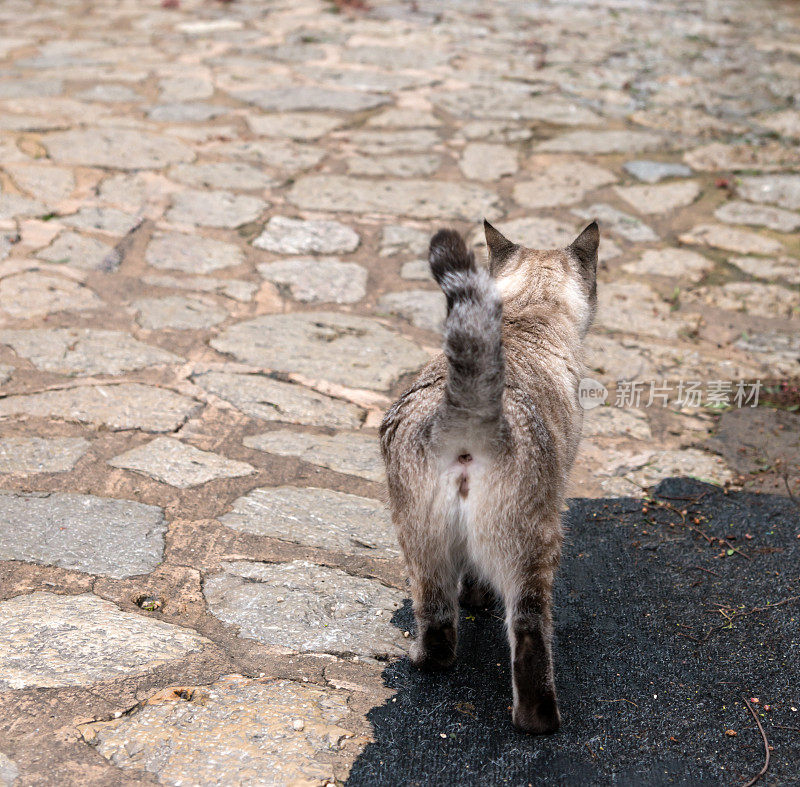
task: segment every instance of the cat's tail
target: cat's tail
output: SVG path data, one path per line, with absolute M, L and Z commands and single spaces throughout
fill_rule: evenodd
M 429 261 L 432 274 L 447 298 L 447 315 L 444 327 L 444 352 L 448 362 L 448 375 L 444 407 L 446 419 L 491 422 L 501 418 L 505 370 L 505 363 L 501 332 L 502 316 L 502 300 L 495 283 L 487 270 L 476 266 L 474 254 L 468 250 L 462 237 L 455 230 L 438 230 L 430 242 Z

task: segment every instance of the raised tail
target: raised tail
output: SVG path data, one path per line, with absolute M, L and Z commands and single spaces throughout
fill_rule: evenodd
M 430 241 L 429 261 L 432 274 L 447 298 L 447 314 L 444 330 L 444 352 L 448 362 L 448 374 L 445 403 L 445 416 L 447 420 L 489 422 L 501 419 L 505 369 L 504 352 L 501 333 L 502 315 L 502 301 L 494 281 L 487 270 L 478 268 L 475 263 L 474 254 L 468 250 L 462 237 L 454 230 L 439 230 Z

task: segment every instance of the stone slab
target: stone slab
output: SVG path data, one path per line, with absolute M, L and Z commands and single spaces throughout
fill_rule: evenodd
M 82 438 L 7 437 L 0 439 L 0 473 L 27 475 L 29 474 L 65 472 L 73 469 L 75 465 L 89 449 L 90 443 Z
M 253 241 L 253 245 L 257 248 L 282 254 L 326 254 L 347 253 L 355 251 L 360 242 L 359 235 L 349 227 L 339 222 L 331 220 L 309 220 L 297 219 L 284 216 L 272 216 L 267 224 L 263 232 Z
M 199 236 L 172 232 L 156 232 L 148 245 L 145 256 L 147 263 L 153 267 L 160 269 L 176 270 L 188 273 L 206 274 L 224 268 L 239 265 L 244 262 L 243 252 L 233 244 Z
M 137 312 L 137 323 L 144 328 L 151 330 L 167 329 L 186 330 L 205 330 L 219 324 L 227 318 L 228 312 L 206 296 L 188 296 L 175 295 L 156 298 L 144 298 L 133 302 L 132 306 Z
M 366 296 L 367 270 L 359 264 L 351 262 L 343 262 L 336 258 L 301 258 L 258 264 L 258 270 L 262 277 L 275 284 L 282 293 L 287 293 L 296 300 L 303 302 L 344 304 L 358 302 Z

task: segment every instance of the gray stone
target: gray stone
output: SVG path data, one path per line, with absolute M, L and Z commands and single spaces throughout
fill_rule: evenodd
M 237 91 L 236 98 L 254 104 L 265 110 L 276 112 L 311 110 L 346 112 L 357 112 L 381 106 L 390 100 L 385 96 L 361 91 L 334 90 L 329 88 L 316 86 L 294 86 L 262 90 Z
M 463 150 L 459 164 L 461 170 L 467 178 L 475 180 L 486 181 L 496 180 L 504 176 L 514 174 L 518 168 L 516 152 L 512 149 L 504 145 L 487 143 L 474 142 L 468 144 Z
M 13 317 L 25 319 L 63 311 L 83 311 L 99 308 L 103 303 L 92 290 L 76 281 L 51 274 L 30 271 L 3 278 L 0 282 L 0 308 Z
M 47 391 L 39 393 L 13 395 L 0 399 L 0 415 L 25 415 L 47 418 L 55 418 L 106 426 L 116 430 L 137 429 L 155 432 L 172 432 L 182 425 L 199 405 L 196 401 L 168 390 L 135 383 L 118 385 L 83 387 Z
M 132 771 L 131 778 L 139 780 L 142 773 L 164 785 L 211 785 L 223 782 L 233 785 L 327 785 L 334 783 L 337 771 L 330 759 L 354 733 L 340 725 L 347 724 L 357 728 L 345 694 L 318 685 L 291 680 L 250 680 L 237 676 L 227 676 L 212 684 L 183 691 L 166 689 L 119 719 L 82 725 L 80 731 L 102 756 L 119 768 Z
M 131 470 L 145 475 L 172 486 L 183 489 L 201 485 L 209 481 L 225 478 L 235 478 L 254 474 L 258 470 L 244 462 L 231 460 L 217 454 L 200 450 L 170 437 L 159 437 L 146 444 L 112 458 L 107 462 L 114 467 Z
M 92 166 L 126 170 L 149 169 L 159 169 L 174 163 L 191 161 L 195 158 L 192 149 L 175 139 L 161 136 L 148 132 L 120 127 L 101 127 L 86 129 L 74 129 L 49 134 L 43 137 L 43 142 L 53 160 L 62 163 L 80 166 Z
M 217 293 L 241 302 L 250 302 L 258 288 L 255 283 L 237 279 L 224 279 L 200 276 L 182 278 L 166 275 L 143 276 L 144 283 L 158 287 L 195 291 Z
M 396 155 L 362 156 L 355 155 L 347 157 L 347 164 L 348 172 L 357 175 L 366 175 L 377 176 L 386 175 L 400 177 L 417 177 L 427 175 L 433 175 L 439 168 L 441 164 L 440 156 L 429 154 L 401 154 Z
M 213 95 L 214 87 L 210 77 L 200 76 L 185 73 L 178 76 L 159 79 L 160 100 L 166 103 L 206 99 Z
M 769 142 L 756 146 L 748 144 L 729 144 L 715 142 L 686 152 L 683 157 L 685 162 L 694 169 L 700 171 L 731 171 L 735 172 L 759 170 L 768 172 L 778 170 L 796 168 L 800 162 L 800 153 L 795 146 L 787 146 L 777 142 Z M 754 202 L 760 200 L 741 194 Z M 793 176 L 776 176 L 780 179 Z
M 800 260 L 792 257 L 783 257 L 776 259 L 757 257 L 731 257 L 728 261 L 749 275 L 768 280 L 781 279 L 791 284 L 800 284 Z
M 161 508 L 136 502 L 69 493 L 34 493 L 0 492 L 0 559 L 27 561 L 119 578 L 149 573 L 162 561 L 166 525 Z
M 221 105 L 199 102 L 183 103 L 179 102 L 156 106 L 148 112 L 149 119 L 159 122 L 173 123 L 188 122 L 199 122 L 211 119 L 230 112 L 232 108 Z
M 514 188 L 514 199 L 521 205 L 531 208 L 544 208 L 556 205 L 569 205 L 580 201 L 588 193 L 617 180 L 616 176 L 608 170 L 583 162 L 579 164 L 571 163 L 555 163 L 540 169 L 536 168 L 534 177 L 530 180 L 518 182 Z
M 193 381 L 205 390 L 229 402 L 247 415 L 264 420 L 341 429 L 357 429 L 363 421 L 363 411 L 354 405 L 293 384 L 282 382 L 263 375 L 253 374 L 239 374 L 227 372 L 208 372 L 193 376 Z
M 736 187 L 737 195 L 752 202 L 774 204 L 789 210 L 800 210 L 800 175 L 792 174 L 743 177 Z
M 620 130 L 618 131 L 576 131 L 567 133 L 542 142 L 535 146 L 535 150 L 545 152 L 571 152 L 587 154 L 629 153 L 656 149 L 665 147 L 665 138 L 659 134 L 642 131 Z
M 623 166 L 624 170 L 635 177 L 639 180 L 649 183 L 656 183 L 666 178 L 681 177 L 687 177 L 692 174 L 692 170 L 688 167 L 682 164 L 645 160 L 636 160 L 627 162 Z
M 223 573 L 207 578 L 204 584 L 204 593 L 212 613 L 225 623 L 238 626 L 241 636 L 252 638 L 273 647 L 288 648 L 296 652 L 322 652 L 372 657 L 402 654 L 404 641 L 401 632 L 391 624 L 391 617 L 402 605 L 405 594 L 373 580 L 353 576 L 337 569 L 323 567 L 304 561 L 276 564 L 265 564 L 242 561 L 222 564 Z
M 2 193 L 0 196 L 0 220 L 13 219 L 24 217 L 39 216 L 45 215 L 48 211 L 46 206 L 42 203 L 36 200 L 30 199 L 16 194 Z
M 9 437 L 0 439 L 0 473 L 7 473 L 25 475 L 39 473 L 53 473 L 70 471 L 90 447 L 89 441 L 79 438 Z
M 285 487 L 255 489 L 234 501 L 232 510 L 218 519 L 232 529 L 318 548 L 370 557 L 396 558 L 400 555 L 389 514 L 384 504 L 375 500 L 325 489 Z
M 209 148 L 209 152 L 222 156 L 248 160 L 260 165 L 277 169 L 283 176 L 291 176 L 317 165 L 325 155 L 325 150 L 317 147 L 295 144 L 287 141 L 271 140 L 239 140 L 217 144 Z
M 106 257 L 113 251 L 113 247 L 89 236 L 84 236 L 74 232 L 63 232 L 47 247 L 37 253 L 37 257 L 47 261 L 66 264 L 81 270 L 104 270 Z
M 378 156 L 407 151 L 428 152 L 441 143 L 441 139 L 435 131 L 427 129 L 411 129 L 392 131 L 367 129 L 352 132 L 348 134 L 347 140 L 350 145 L 361 154 L 370 154 Z
M 192 631 L 136 614 L 122 611 L 113 603 L 88 593 L 72 596 L 35 592 L 0 602 L 0 687 L 5 689 L 48 688 L 87 686 L 132 675 L 144 675 L 158 667 L 181 659 L 211 643 Z
M 606 229 L 632 242 L 651 242 L 659 240 L 657 234 L 647 225 L 637 218 L 606 204 L 595 204 L 587 208 L 573 210 L 574 214 L 588 220 L 594 219 L 601 222 L 601 232 Z
M 65 329 L 0 330 L 0 343 L 10 345 L 18 355 L 28 358 L 38 369 L 65 374 L 115 374 L 151 366 L 182 362 L 181 358 L 169 352 L 138 341 L 125 332 L 88 329 L 69 328 Z
M 148 245 L 145 256 L 147 263 L 156 268 L 182 271 L 188 273 L 209 273 L 223 268 L 243 264 L 245 255 L 236 245 L 195 235 L 171 232 L 156 232 Z
M 175 195 L 172 206 L 167 214 L 167 219 L 175 223 L 225 228 L 233 228 L 256 220 L 270 204 L 255 196 L 238 195 L 225 191 L 200 191 L 186 190 Z
M 392 128 L 438 128 L 442 122 L 430 112 L 414 109 L 388 108 L 370 118 L 367 123 L 367 127 Z
M 776 231 L 786 233 L 792 232 L 800 228 L 800 214 L 774 207 L 739 201 L 733 201 L 722 204 L 714 213 L 715 218 L 728 224 L 743 224 L 755 226 L 763 226 Z
M 298 73 L 309 78 L 325 87 L 351 89 L 376 93 L 396 94 L 401 91 L 414 87 L 421 87 L 429 84 L 437 80 L 435 76 L 423 72 L 419 69 L 414 73 L 402 73 L 363 69 L 344 69 L 340 67 L 331 68 L 324 66 L 297 66 Z
M 244 443 L 247 447 L 283 456 L 294 456 L 306 462 L 328 468 L 340 473 L 359 476 L 378 483 L 385 479 L 384 467 L 376 437 L 356 432 L 340 432 L 334 435 L 322 435 L 281 429 L 244 438 Z
M 768 237 L 759 235 L 753 232 L 723 225 L 709 224 L 695 226 L 691 231 L 679 235 L 679 240 L 684 244 L 708 246 L 742 254 L 754 254 L 769 255 L 781 253 L 784 249 L 783 245 Z
M 138 101 L 142 99 L 141 95 L 125 85 L 105 84 L 98 84 L 77 94 L 76 98 L 86 101 L 95 101 L 105 103 L 126 103 Z
M 608 406 L 602 406 L 586 411 L 584 415 L 583 435 L 593 437 L 623 437 L 646 441 L 652 440 L 651 430 L 645 414 L 637 410 Z
M 83 207 L 75 214 L 60 218 L 61 222 L 70 226 L 91 231 L 95 230 L 117 236 L 123 236 L 127 234 L 141 223 L 141 218 L 109 207 L 99 206 L 95 207 Z
M 423 281 L 433 281 L 428 260 L 415 260 L 403 264 L 400 273 L 401 278 L 408 280 Z
M 713 266 L 713 262 L 702 255 L 689 250 L 676 248 L 646 250 L 638 260 L 622 265 L 622 269 L 629 273 L 638 275 L 642 274 L 675 277 L 688 282 L 698 282 Z
M 681 207 L 689 205 L 696 200 L 700 193 L 700 185 L 694 180 L 682 180 L 676 182 L 654 185 L 641 185 L 622 187 L 616 187 L 617 194 L 638 212 L 646 214 L 657 214 L 669 212 Z
M 800 296 L 795 287 L 791 289 L 774 284 L 763 284 L 751 282 L 729 282 L 723 285 L 704 287 L 685 294 L 687 301 L 707 304 L 716 308 L 746 313 L 769 318 L 800 318 Z
M 408 290 L 399 292 L 388 293 L 380 297 L 377 306 L 378 310 L 402 317 L 417 327 L 436 332 L 440 331 L 446 314 L 446 306 L 444 297 L 441 291 L 427 290 Z
M 17 780 L 19 775 L 19 771 L 16 763 L 3 753 L 0 753 L 0 787 L 13 787 Z
M 30 195 L 49 204 L 56 203 L 69 197 L 75 187 L 75 181 L 73 173 L 70 169 L 39 164 L 19 164 L 9 163 L 4 165 L 4 169 L 9 172 L 16 183 Z
M 797 332 L 793 333 L 769 332 L 748 332 L 734 342 L 737 348 L 757 356 L 771 374 L 783 374 L 795 376 L 800 372 L 800 336 Z
M 670 305 L 659 298 L 653 289 L 641 282 L 621 281 L 613 281 L 598 287 L 598 306 L 595 321 L 596 325 L 615 331 L 672 339 L 676 339 L 685 319 L 680 314 L 670 314 Z
M 494 217 L 497 211 L 497 195 L 478 185 L 444 181 L 406 180 L 372 180 L 336 175 L 310 175 L 298 179 L 292 187 L 288 196 L 291 202 L 301 208 L 310 210 L 339 211 L 359 213 L 366 212 L 424 218 L 476 220 L 484 215 Z
M 15 370 L 15 367 L 10 365 L 4 364 L 0 364 L 0 384 L 7 382 L 12 376 Z
M 417 255 L 427 255 L 431 233 L 427 231 L 402 225 L 388 225 L 383 228 L 381 237 L 380 256 L 391 256 L 403 253 Z
M 326 254 L 347 253 L 355 251 L 360 242 L 359 235 L 349 227 L 339 222 L 331 220 L 309 220 L 297 219 L 284 216 L 272 216 L 261 235 L 252 242 L 256 248 L 283 254 Z
M 247 115 L 246 120 L 251 130 L 254 134 L 281 139 L 314 140 L 343 125 L 344 121 L 342 117 L 309 112 L 283 112 L 274 114 L 258 115 Z
M 348 314 L 327 312 L 305 312 L 292 314 L 266 315 L 231 326 L 210 342 L 212 347 L 220 352 L 231 354 L 244 362 L 277 371 L 294 372 L 351 386 L 386 390 L 400 375 L 417 369 L 430 358 L 421 349 L 372 320 Z
M 366 295 L 367 270 L 360 265 L 350 262 L 342 262 L 335 258 L 301 258 L 257 265 L 261 276 L 277 285 L 280 291 L 288 291 L 294 299 L 304 302 L 356 303 Z
M 214 162 L 199 164 L 181 164 L 170 170 L 170 177 L 181 182 L 197 188 L 215 188 L 241 190 L 263 190 L 275 184 L 275 180 L 265 173 L 263 169 L 244 162 Z
M 18 77 L 9 81 L 0 81 L 0 99 L 27 98 L 43 98 L 61 95 L 63 91 L 63 84 L 60 79 L 22 78 Z
M 179 330 L 208 329 L 224 321 L 228 315 L 226 310 L 216 305 L 215 301 L 199 296 L 175 296 L 135 300 L 131 306 L 137 311 L 137 323 L 146 329 L 155 330 L 166 328 Z

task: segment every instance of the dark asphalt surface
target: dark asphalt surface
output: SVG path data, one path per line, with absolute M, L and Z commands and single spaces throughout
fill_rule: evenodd
M 556 673 L 563 721 L 561 732 L 547 738 L 527 737 L 511 727 L 508 652 L 499 609 L 473 615 L 462 612 L 458 663 L 449 673 L 421 674 L 405 660 L 388 665 L 384 674 L 387 685 L 397 690 L 394 698 L 370 713 L 376 736 L 354 765 L 347 785 L 675 785 L 741 785 L 758 772 L 765 760 L 761 736 L 741 697 L 758 697 L 762 723 L 773 748 L 770 769 L 762 784 L 800 786 L 800 599 L 800 570 L 800 513 L 788 498 L 744 493 L 724 494 L 715 488 L 689 479 L 668 479 L 657 488 L 656 495 L 664 504 L 688 511 L 686 523 L 712 538 L 736 536 L 728 543 L 746 553 L 746 558 L 684 526 L 677 511 L 631 499 L 572 500 L 566 519 L 568 535 L 557 591 Z M 396 614 L 396 625 L 409 630 L 413 621 L 408 606 Z M 728 624 L 716 605 L 741 614 Z M 773 610 L 762 608 L 785 601 Z

